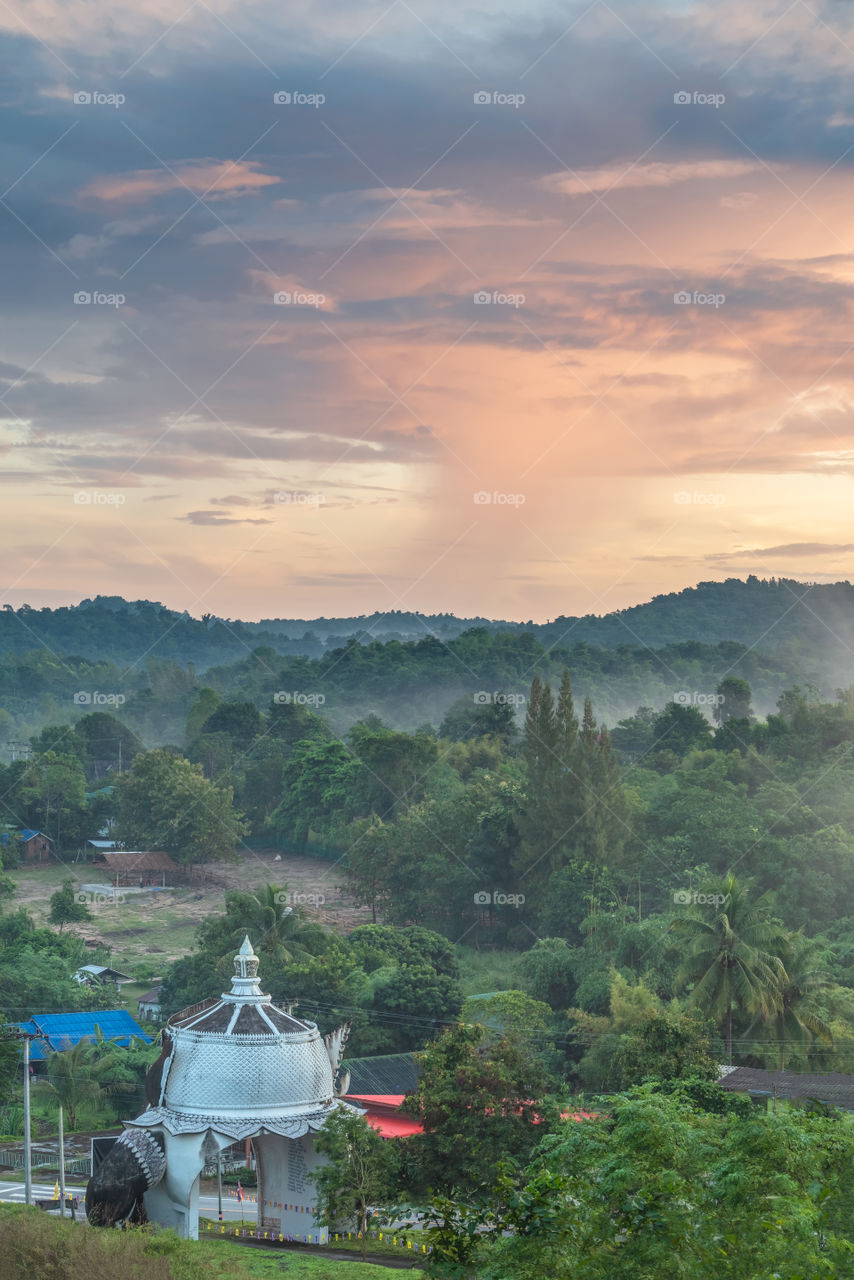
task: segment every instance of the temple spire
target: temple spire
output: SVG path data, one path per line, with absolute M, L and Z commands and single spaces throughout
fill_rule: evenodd
M 234 976 L 232 980 L 231 998 L 247 999 L 260 997 L 262 993 L 258 981 L 259 960 L 253 949 L 248 933 L 234 958 Z

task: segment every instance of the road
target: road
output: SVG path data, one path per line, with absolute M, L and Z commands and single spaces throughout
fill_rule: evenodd
M 223 1194 L 223 1220 L 238 1223 L 242 1220 L 248 1223 L 254 1223 L 256 1219 L 256 1205 L 247 1199 L 242 1205 L 232 1196 Z M 24 1184 L 20 1182 L 0 1182 L 0 1202 L 11 1203 L 24 1203 Z M 201 1195 L 200 1200 L 200 1215 L 217 1221 L 217 1195 Z M 55 1189 L 55 1182 L 47 1183 L 33 1182 L 33 1199 L 51 1199 Z M 66 1193 L 79 1196 L 81 1211 L 86 1189 L 84 1185 L 66 1182 Z

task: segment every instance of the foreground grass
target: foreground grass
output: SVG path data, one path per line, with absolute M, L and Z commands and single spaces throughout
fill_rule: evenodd
M 122 1231 L 101 1230 L 51 1217 L 37 1209 L 3 1204 L 0 1208 L 0 1280 L 263 1280 L 275 1276 L 286 1276 L 288 1280 L 389 1280 L 392 1270 L 386 1267 L 307 1255 L 265 1253 L 227 1242 L 218 1243 L 181 1241 L 170 1232 L 155 1232 L 150 1229 Z

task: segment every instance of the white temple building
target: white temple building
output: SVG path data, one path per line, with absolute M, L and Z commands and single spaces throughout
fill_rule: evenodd
M 258 1176 L 258 1227 L 286 1237 L 310 1236 L 318 1244 L 327 1240 L 326 1229 L 316 1225 L 316 1191 L 308 1176 L 319 1164 L 314 1137 L 336 1108 L 350 1108 L 341 1097 L 348 1082 L 336 1082 L 347 1027 L 322 1038 L 316 1024 L 298 1019 L 260 990 L 257 959 L 247 935 L 236 958 L 231 992 L 176 1013 L 164 1027 L 162 1057 L 148 1075 L 149 1108 L 127 1125 L 120 1142 L 145 1179 L 144 1204 L 149 1219 L 174 1230 L 182 1237 L 198 1239 L 199 1180 L 202 1169 L 232 1142 L 251 1138 Z

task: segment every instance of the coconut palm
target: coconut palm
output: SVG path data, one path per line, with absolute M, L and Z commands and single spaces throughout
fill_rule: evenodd
M 782 989 L 787 977 L 782 957 L 787 939 L 782 928 L 773 918 L 768 893 L 754 900 L 751 895 L 752 883 L 739 881 L 730 873 L 721 883 L 709 889 L 706 897 L 717 895 L 720 901 L 696 906 L 690 914 L 674 921 L 672 931 L 683 943 L 683 957 L 676 976 L 677 985 L 692 986 L 690 1000 L 708 1013 L 724 1030 L 727 1063 L 732 1064 L 733 1021 L 735 1013 L 770 1020 L 780 1006 Z
M 202 949 L 210 945 L 220 952 L 235 952 L 248 933 L 255 950 L 286 964 L 314 951 L 312 944 L 322 932 L 318 925 L 308 919 L 300 906 L 292 904 L 293 896 L 286 885 L 280 886 L 268 883 L 253 890 L 228 892 L 224 917 L 211 917 L 201 925 L 198 936 Z
M 798 932 L 788 935 L 782 957 L 786 975 L 780 985 L 778 1004 L 770 1024 L 778 1050 L 778 1067 L 783 1070 L 786 1047 L 791 1044 L 811 1044 L 815 1038 L 830 1046 L 833 1042 L 832 1032 L 815 1008 L 813 1001 L 816 994 L 832 985 L 829 977 L 821 971 L 821 954 L 819 944 Z

